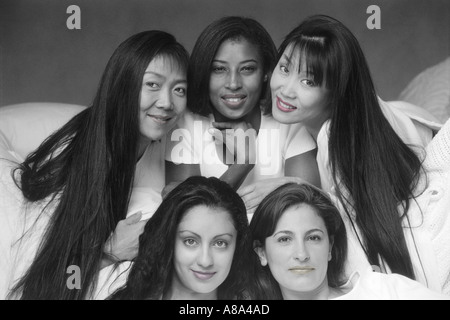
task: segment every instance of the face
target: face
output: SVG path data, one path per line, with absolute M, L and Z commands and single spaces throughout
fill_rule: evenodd
M 252 111 L 254 107 L 259 107 L 259 103 L 264 81 L 263 61 L 257 47 L 245 39 L 241 38 L 236 40 L 227 40 L 222 43 L 217 52 L 212 64 L 209 86 L 210 101 L 214 109 L 224 117 L 233 120 L 240 119 Z
M 212 208 L 201 205 L 190 209 L 183 217 L 178 227 L 175 242 L 174 264 L 175 272 L 174 280 L 172 286 L 173 291 L 178 292 L 183 292 L 188 294 L 205 294 L 209 293 L 216 294 L 216 290 L 225 280 L 229 273 L 232 263 L 236 245 L 237 232 L 234 226 L 231 215 L 227 212 L 220 208 Z
M 311 206 L 302 204 L 290 208 L 285 211 L 278 222 L 274 234 L 266 239 L 264 248 L 260 248 L 256 250 L 263 266 L 268 265 L 272 274 L 280 286 L 284 299 L 295 299 L 300 294 L 304 295 L 312 292 L 316 292 L 324 288 L 328 288 L 327 275 L 328 261 L 331 260 L 331 247 L 330 242 L 325 224 L 323 220 L 315 211 Z
M 299 73 L 299 69 L 300 53 L 298 48 L 293 51 L 293 46 L 288 46 L 276 66 L 273 72 L 270 83 L 272 95 L 272 109 L 273 117 L 279 122 L 288 124 L 301 122 L 306 123 L 320 119 L 326 120 L 328 116 L 328 108 L 327 99 L 329 90 L 325 88 L 324 83 L 320 86 L 315 83 L 313 77 L 306 72 L 306 68 L 305 59 L 301 59 L 303 62 Z
M 140 132 L 143 139 L 149 142 L 161 139 L 169 130 L 173 128 L 179 117 L 184 111 L 186 107 L 186 95 L 187 85 L 186 74 L 173 59 L 165 56 L 156 56 L 149 64 L 144 74 L 140 96 Z

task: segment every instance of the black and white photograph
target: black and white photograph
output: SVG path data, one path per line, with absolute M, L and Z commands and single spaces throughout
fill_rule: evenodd
M 0 300 L 156 300 L 152 306 L 158 311 L 162 300 L 174 300 L 167 317 L 281 316 L 280 310 L 296 310 L 296 304 L 280 300 L 450 300 L 450 1 L 444 0 L 12 0 L 0 1 Z

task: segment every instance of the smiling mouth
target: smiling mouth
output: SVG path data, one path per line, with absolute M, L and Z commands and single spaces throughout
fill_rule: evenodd
M 232 108 L 235 108 L 240 106 L 246 101 L 247 97 L 246 95 L 224 95 L 226 96 L 222 96 L 221 99 L 226 105 Z
M 200 280 L 205 281 L 210 279 L 217 273 L 215 272 L 202 272 L 191 270 L 196 278 Z
M 315 270 L 315 268 L 311 267 L 293 267 L 288 270 L 296 274 L 300 274 L 301 275 L 306 274 Z
M 277 104 L 278 109 L 284 112 L 291 112 L 297 109 L 298 108 L 294 106 L 285 102 L 278 97 L 277 96 L 276 102 L 276 106 Z
M 154 115 L 147 114 L 148 117 L 152 118 L 156 123 L 161 124 L 165 124 L 170 121 L 173 117 L 168 116 L 164 116 Z

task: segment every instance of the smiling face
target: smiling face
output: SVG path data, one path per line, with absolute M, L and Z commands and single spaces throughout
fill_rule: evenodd
M 321 290 L 328 290 L 327 274 L 328 262 L 331 258 L 331 249 L 332 247 L 324 221 L 311 206 L 303 204 L 293 206 L 286 210 L 278 221 L 274 234 L 266 238 L 264 246 L 256 249 L 258 255 L 263 266 L 268 265 L 273 276 L 279 284 L 284 299 L 297 299 L 304 296 L 320 294 Z
M 234 226 L 231 215 L 227 212 L 220 208 L 211 208 L 203 205 L 199 205 L 189 210 L 182 219 L 178 227 L 175 241 L 174 264 L 175 273 L 172 283 L 172 295 L 185 298 L 188 297 L 193 297 L 199 294 L 207 294 L 211 296 L 217 297 L 217 289 L 226 279 L 230 271 L 236 246 L 237 232 Z
M 156 56 L 149 64 L 144 74 L 140 96 L 140 130 L 141 136 L 144 141 L 149 142 L 161 139 L 169 130 L 173 128 L 179 117 L 184 111 L 186 107 L 186 93 L 187 85 L 186 74 L 178 64 L 172 58 L 165 56 Z
M 255 107 L 259 107 L 260 100 L 264 82 L 264 74 L 262 57 L 257 47 L 242 37 L 235 40 L 226 40 L 220 46 L 212 63 L 209 87 L 210 101 L 214 110 L 224 117 L 233 120 L 239 119 L 250 113 Z
M 279 122 L 288 124 L 301 122 L 306 124 L 316 121 L 324 121 L 329 117 L 328 99 L 329 91 L 324 84 L 320 85 L 315 83 L 313 75 L 308 74 L 304 58 L 300 59 L 301 54 L 299 49 L 293 49 L 291 44 L 286 49 L 277 64 L 272 75 L 270 84 L 272 95 L 272 113 L 274 118 Z M 300 69 L 299 61 L 303 61 Z

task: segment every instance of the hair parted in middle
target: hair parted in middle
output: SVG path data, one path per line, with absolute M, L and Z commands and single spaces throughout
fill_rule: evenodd
M 256 46 L 262 58 L 263 70 L 268 80 L 276 63 L 276 58 L 277 52 L 276 47 L 270 35 L 264 27 L 258 22 L 251 18 L 235 16 L 230 16 L 221 18 L 213 22 L 205 28 L 198 38 L 191 53 L 188 74 L 188 81 L 187 108 L 191 111 L 200 115 L 207 116 L 212 113 L 209 98 L 209 84 L 212 62 L 221 44 L 227 40 L 237 40 L 244 39 Z M 261 106 L 264 110 L 266 104 L 270 106 L 271 102 L 270 93 L 270 80 L 264 81 L 264 87 L 261 94 Z
M 153 216 L 147 223 L 144 231 L 139 240 L 139 252 L 129 273 L 127 283 L 109 297 L 114 300 L 125 299 L 161 299 L 170 288 L 174 269 L 174 251 L 177 228 L 183 217 L 190 209 L 201 205 L 213 208 L 219 208 L 225 210 L 231 217 L 237 233 L 236 246 L 230 271 L 228 276 L 218 289 L 218 299 L 246 299 L 247 281 L 250 275 L 246 271 L 248 267 L 248 253 L 251 248 L 249 240 L 249 228 L 245 205 L 237 193 L 226 183 L 215 177 L 208 178 L 200 176 L 194 176 L 187 179 L 176 187 L 167 195 Z

